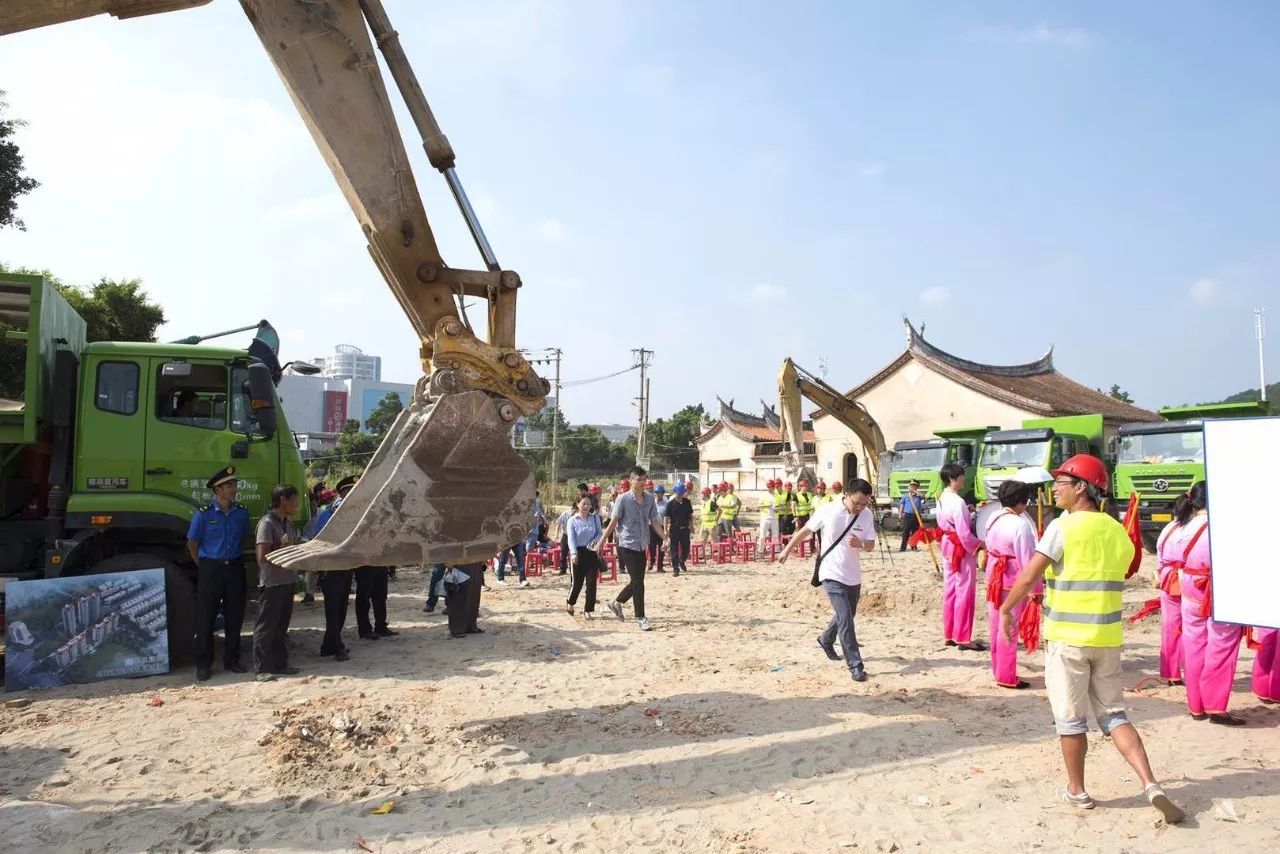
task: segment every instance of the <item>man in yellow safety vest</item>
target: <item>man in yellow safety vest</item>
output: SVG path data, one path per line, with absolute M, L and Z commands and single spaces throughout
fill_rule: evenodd
M 1023 569 L 1000 608 L 1000 631 L 1012 641 L 1015 633 L 1014 609 L 1043 577 L 1045 584 L 1045 681 L 1069 781 L 1059 797 L 1076 808 L 1091 809 L 1096 805 L 1084 787 L 1089 713 L 1141 779 L 1146 798 L 1170 824 L 1181 821 L 1185 816 L 1154 778 L 1142 739 L 1126 715 L 1121 676 L 1123 633 L 1122 594 L 1134 547 L 1122 525 L 1099 510 L 1110 481 L 1103 461 L 1085 453 L 1071 457 L 1052 473 L 1055 503 L 1070 513 L 1050 523 L 1037 546 L 1036 553 Z

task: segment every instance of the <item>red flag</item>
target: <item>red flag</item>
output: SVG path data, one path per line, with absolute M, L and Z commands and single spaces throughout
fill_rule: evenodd
M 1155 613 L 1159 612 L 1161 605 L 1161 601 L 1158 597 L 1146 601 L 1141 609 L 1128 619 L 1129 624 L 1135 623 Z
M 1135 491 L 1131 494 L 1124 524 L 1125 530 L 1134 546 L 1135 552 L 1126 575 L 1126 579 L 1133 576 L 1140 566 L 1144 550 L 1141 533 L 1138 505 L 1139 505 L 1139 493 Z

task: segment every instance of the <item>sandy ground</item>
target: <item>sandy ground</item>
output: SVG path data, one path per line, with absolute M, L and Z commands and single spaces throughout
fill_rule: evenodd
M 482 607 L 483 635 L 450 641 L 442 616 L 421 614 L 423 575 L 403 570 L 391 589 L 395 638 L 372 642 L 351 638 L 352 659 L 344 664 L 317 657 L 322 609 L 298 606 L 291 640 L 302 676 L 264 684 L 216 671 L 213 681 L 197 688 L 190 669 L 162 677 L 8 697 L 0 709 L 0 847 L 12 851 L 358 851 L 609 851 L 678 849 L 724 851 L 1180 851 L 1275 850 L 1280 838 L 1280 708 L 1260 706 L 1246 690 L 1252 653 L 1242 652 L 1233 704 L 1250 725 L 1238 731 L 1189 720 L 1179 690 L 1159 686 L 1128 693 L 1155 768 L 1190 817 L 1182 827 L 1163 827 L 1115 750 L 1095 732 L 1087 772 L 1099 808 L 1086 814 L 1054 801 L 1062 777 L 1038 656 L 1022 664 L 1032 690 L 1013 692 L 994 687 L 985 656 L 943 647 L 938 626 L 939 582 L 924 552 L 868 560 L 858 627 L 871 680 L 854 685 L 842 663 L 828 663 L 813 641 L 828 614 L 826 602 L 808 583 L 808 561 L 707 567 L 677 579 L 666 573 L 648 579 L 650 634 L 610 617 L 589 622 L 565 614 L 566 579 L 551 574 L 526 589 L 493 586 Z M 1128 686 L 1157 669 L 1158 619 L 1129 630 L 1126 663 Z M 1130 611 L 1151 594 L 1137 579 L 1125 597 Z M 372 812 L 392 800 L 390 814 Z

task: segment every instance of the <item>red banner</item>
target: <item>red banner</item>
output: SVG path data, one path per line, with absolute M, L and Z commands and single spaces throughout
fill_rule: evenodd
M 324 391 L 324 409 L 322 432 L 341 433 L 347 419 L 348 393 L 344 391 Z

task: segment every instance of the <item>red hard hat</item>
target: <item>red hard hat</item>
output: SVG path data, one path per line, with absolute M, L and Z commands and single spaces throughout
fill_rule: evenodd
M 620 489 L 625 491 L 631 489 L 631 482 L 627 479 L 623 479 L 619 485 Z
M 652 490 L 654 487 L 654 482 L 651 480 L 646 480 L 645 485 L 645 489 Z
M 732 483 L 730 483 L 726 482 L 726 489 L 730 491 L 734 491 L 734 487 Z
M 601 493 L 601 487 L 597 484 L 592 484 L 589 488 L 589 493 L 592 494 Z
M 841 481 L 837 480 L 833 481 L 830 487 L 833 490 L 842 490 L 842 486 Z
M 1060 468 L 1054 470 L 1050 473 L 1055 477 L 1063 475 L 1080 479 L 1092 484 L 1100 490 L 1105 491 L 1109 489 L 1109 480 L 1105 465 L 1100 459 L 1089 454 L 1078 454 L 1066 460 Z
M 701 491 L 702 495 L 707 495 L 711 494 L 712 491 L 710 487 L 703 487 Z
M 819 480 L 815 488 L 821 490 L 825 490 L 827 487 L 826 483 L 821 480 Z
M 785 489 L 790 490 L 793 488 L 793 484 L 791 482 L 787 482 L 783 485 Z
M 806 479 L 802 479 L 798 481 L 799 486 L 804 487 L 808 487 L 809 483 Z

